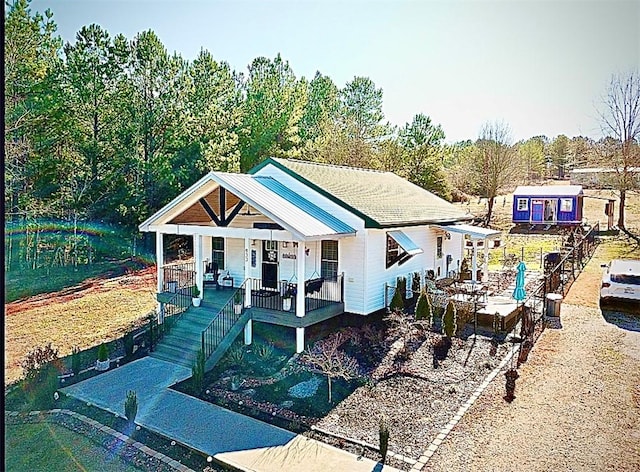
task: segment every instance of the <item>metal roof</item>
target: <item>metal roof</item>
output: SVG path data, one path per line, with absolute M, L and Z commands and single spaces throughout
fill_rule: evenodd
M 285 188 L 272 178 L 268 177 L 255 177 L 250 175 L 216 172 L 210 173 L 214 180 L 241 199 L 267 216 L 298 237 L 303 239 L 324 236 L 348 235 L 355 234 L 355 230 L 294 192 Z
M 364 219 L 366 227 L 392 227 L 438 223 L 448 223 L 471 220 L 471 216 L 445 200 L 391 172 L 385 172 L 374 170 L 276 158 L 270 158 L 261 165 L 273 164 L 354 214 Z
M 548 186 L 518 186 L 514 192 L 514 196 L 538 196 L 542 197 L 549 196 L 547 197 L 556 196 L 576 196 L 583 195 L 582 186 L 576 185 L 550 185 Z
M 457 225 L 438 225 L 438 228 L 450 232 L 460 233 L 462 234 L 469 235 L 471 239 L 481 240 L 488 239 L 495 239 L 501 236 L 501 232 L 487 228 L 478 227 L 472 225 L 461 224 Z
M 399 230 L 394 230 L 387 233 L 390 236 L 411 256 L 425 252 L 407 235 L 407 234 Z

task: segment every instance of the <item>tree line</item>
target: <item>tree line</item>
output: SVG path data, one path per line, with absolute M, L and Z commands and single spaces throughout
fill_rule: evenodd
M 494 196 L 518 183 L 532 182 L 552 176 L 562 177 L 570 168 L 596 162 L 601 156 L 601 144 L 585 137 L 536 137 L 513 144 L 506 123 L 485 123 L 477 140 L 446 145 L 444 129 L 423 112 L 401 127 L 386 122 L 382 109 L 384 92 L 369 77 L 355 77 L 341 88 L 319 71 L 311 80 L 296 76 L 291 65 L 278 54 L 275 58 L 256 57 L 243 72 L 232 70 L 226 62 L 218 60 L 205 48 L 190 62 L 177 53 L 170 53 L 151 29 L 129 39 L 120 34 L 113 37 L 96 23 L 80 28 L 73 43 L 62 44 L 51 11 L 31 13 L 28 0 L 15 0 L 5 10 L 5 216 L 8 222 L 16 215 L 70 219 L 89 219 L 121 224 L 133 228 L 208 171 L 244 172 L 269 157 L 293 158 L 391 171 L 447 199 L 461 200 L 468 193 L 490 198 L 488 223 Z M 624 139 L 611 134 L 613 145 Z

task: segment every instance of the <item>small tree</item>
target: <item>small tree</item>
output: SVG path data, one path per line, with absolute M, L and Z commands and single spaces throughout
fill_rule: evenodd
M 388 450 L 389 432 L 388 423 L 386 417 L 383 415 L 380 420 L 379 425 L 379 433 L 380 453 L 382 457 L 381 462 L 385 462 Z
M 134 338 L 133 333 L 131 330 L 124 335 L 123 340 L 124 348 L 126 357 L 129 358 L 133 355 L 134 342 Z
M 430 298 L 428 293 L 423 290 L 420 294 L 417 303 L 416 307 L 415 316 L 417 321 L 427 321 L 429 328 L 432 326 L 433 320 L 433 310 Z
M 138 408 L 137 396 L 135 391 L 128 391 L 127 394 L 124 405 L 125 416 L 130 423 L 133 423 L 137 414 Z
M 100 362 L 104 362 L 104 361 L 108 360 L 109 352 L 107 345 L 103 343 L 98 347 L 97 357 Z
M 396 289 L 391 301 L 390 306 L 391 311 L 400 311 L 404 310 L 404 305 L 403 298 L 398 287 Z
M 450 300 L 445 311 L 443 322 L 444 326 L 444 333 L 449 343 L 450 341 L 457 331 L 457 316 L 455 304 Z
M 359 366 L 356 359 L 350 356 L 343 351 L 339 349 L 348 339 L 344 332 L 339 331 L 334 333 L 326 338 L 316 342 L 311 349 L 303 354 L 301 360 L 313 368 L 317 369 L 327 376 L 328 384 L 328 401 L 332 403 L 332 379 L 337 378 L 341 378 L 345 380 L 350 380 L 359 376 Z
M 71 364 L 72 371 L 76 377 L 79 373 L 81 369 L 81 365 L 82 361 L 80 348 L 76 346 L 75 345 L 72 349 Z

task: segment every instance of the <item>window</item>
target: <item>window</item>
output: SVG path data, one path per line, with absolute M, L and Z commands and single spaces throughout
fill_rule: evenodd
M 225 258 L 224 255 L 224 238 L 220 237 L 212 237 L 212 262 L 217 263 L 219 270 L 225 270 L 224 263 Z
M 572 199 L 563 198 L 560 202 L 560 211 L 563 212 L 571 212 L 572 210 L 572 203 L 573 203 Z
M 517 211 L 527 211 L 528 209 L 528 199 L 526 198 L 518 198 L 517 201 Z
M 436 255 L 438 259 L 441 259 L 443 256 L 443 238 L 442 236 L 438 236 L 437 239 L 437 253 Z
M 333 281 L 337 280 L 338 268 L 338 241 L 328 240 L 323 240 L 321 243 L 321 276 L 326 280 Z

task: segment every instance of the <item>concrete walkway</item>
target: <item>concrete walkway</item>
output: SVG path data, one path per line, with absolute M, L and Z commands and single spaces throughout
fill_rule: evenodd
M 64 389 L 66 394 L 124 417 L 124 401 L 127 391 L 135 389 L 138 399 L 137 424 L 213 457 L 222 462 L 243 471 L 278 472 L 296 471 L 317 472 L 329 470 L 361 472 L 390 471 L 394 469 L 319 442 L 172 390 L 168 387 L 191 376 L 191 372 L 187 368 L 157 359 L 145 357 Z

